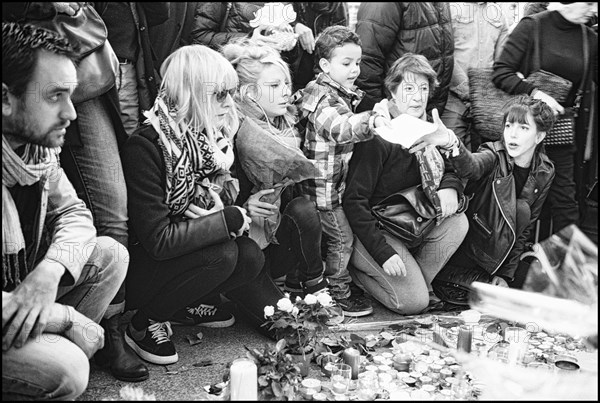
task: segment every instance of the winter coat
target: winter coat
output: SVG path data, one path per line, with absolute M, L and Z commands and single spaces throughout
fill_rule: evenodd
M 358 107 L 358 111 L 371 110 L 375 104 L 388 95 L 384 87 L 384 80 L 392 64 L 403 55 L 410 52 L 425 56 L 435 71 L 440 84 L 429 100 L 427 110 L 435 108 L 442 114 L 447 100 L 454 64 L 454 43 L 451 16 L 449 4 L 444 2 L 394 2 L 392 3 L 361 3 L 357 17 L 356 32 L 361 39 L 363 52 L 361 66 L 361 72 L 356 83 L 359 88 L 366 92 L 366 96 Z

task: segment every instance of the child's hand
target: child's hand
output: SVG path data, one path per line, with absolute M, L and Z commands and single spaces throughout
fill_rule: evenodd
M 258 192 L 250 196 L 247 202 L 247 207 L 248 213 L 250 217 L 269 217 L 276 213 L 278 209 L 276 205 L 261 201 L 262 196 L 269 194 L 274 192 L 274 189 L 266 189 Z
M 379 115 L 378 114 L 375 118 L 374 123 L 374 127 L 377 128 L 381 127 L 385 127 L 392 128 L 391 121 L 383 116 Z

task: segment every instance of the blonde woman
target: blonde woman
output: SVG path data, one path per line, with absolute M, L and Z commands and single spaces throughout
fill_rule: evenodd
M 240 183 L 240 193 L 237 203 L 245 206 L 252 221 L 250 228 L 250 237 L 257 240 L 265 255 L 265 266 L 272 277 L 277 278 L 286 275 L 285 290 L 294 296 L 325 291 L 328 283 L 323 277 L 323 263 L 321 257 L 321 223 L 314 203 L 303 197 L 296 197 L 293 184 L 314 176 L 314 166 L 305 158 L 300 149 L 302 140 L 297 129 L 295 108 L 290 104 L 291 82 L 289 68 L 278 53 L 268 46 L 261 45 L 251 40 L 243 40 L 231 43 L 223 47 L 222 52 L 235 68 L 240 82 L 240 90 L 236 99 L 239 110 L 243 116 L 236 140 L 240 169 L 236 170 Z
M 256 324 L 263 323 L 263 306 L 274 305 L 283 295 L 263 271 L 264 256 L 257 244 L 243 234 L 248 228 L 250 220 L 245 209 L 231 205 L 236 195 L 229 169 L 235 161 L 230 137 L 237 129 L 237 118 L 232 97 L 237 89 L 237 76 L 230 63 L 219 53 L 200 44 L 180 48 L 167 58 L 161 68 L 163 80 L 159 94 L 152 109 L 146 113 L 148 120 L 127 142 L 122 153 L 123 163 L 128 190 L 131 259 L 127 280 L 129 309 L 138 309 L 126 331 L 126 341 L 143 359 L 156 364 L 171 364 L 179 359 L 171 339 L 170 321 L 188 325 L 225 326 L 233 324 L 233 318 L 219 315 L 216 307 L 204 305 L 208 296 L 223 293 L 239 304 Z

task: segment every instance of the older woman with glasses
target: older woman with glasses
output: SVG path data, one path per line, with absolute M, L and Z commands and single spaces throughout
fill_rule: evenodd
M 219 327 L 233 325 L 233 316 L 219 320 L 218 308 L 204 303 L 210 297 L 222 293 L 238 304 L 255 324 L 263 323 L 263 306 L 275 304 L 283 295 L 263 270 L 264 256 L 258 245 L 243 234 L 249 227 L 250 220 L 245 209 L 232 205 L 237 196 L 237 187 L 229 172 L 234 160 L 231 137 L 237 130 L 239 124 L 232 97 L 238 84 L 237 75 L 230 63 L 219 53 L 200 44 L 180 48 L 167 58 L 161 68 L 163 80 L 159 94 L 152 109 L 146 113 L 148 120 L 127 142 L 122 153 L 123 164 L 128 191 L 131 260 L 127 280 L 129 309 L 138 309 L 126 331 L 126 341 L 143 359 L 156 364 L 171 364 L 179 359 L 170 337 L 172 333 L 170 323 Z

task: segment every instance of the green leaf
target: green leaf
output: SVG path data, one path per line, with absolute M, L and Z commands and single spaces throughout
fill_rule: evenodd
M 258 377 L 258 385 L 262 387 L 264 387 L 268 386 L 269 382 L 266 376 L 264 375 L 262 375 Z
M 282 351 L 287 345 L 287 341 L 284 339 L 282 339 L 277 342 L 275 350 L 278 352 Z
M 271 384 L 273 392 L 276 397 L 280 397 L 284 395 L 283 394 L 282 388 L 279 382 L 274 381 L 273 380 Z

